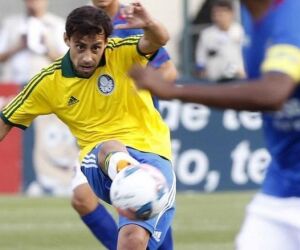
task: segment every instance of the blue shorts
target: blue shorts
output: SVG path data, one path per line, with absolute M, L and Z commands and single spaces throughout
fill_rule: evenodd
M 122 216 L 119 217 L 119 228 L 120 228 L 128 224 L 135 224 L 141 226 L 150 232 L 151 236 L 148 245 L 148 249 L 153 250 L 158 248 L 162 242 L 172 222 L 175 212 L 176 178 L 170 161 L 156 154 L 139 151 L 133 148 L 127 147 L 129 154 L 134 158 L 141 163 L 147 163 L 159 169 L 163 174 L 167 180 L 170 192 L 169 195 L 169 204 L 161 214 L 151 219 L 144 221 L 140 221 L 130 220 Z M 109 194 L 112 181 L 101 169 L 98 163 L 98 156 L 101 149 L 101 144 L 93 149 L 90 153 L 85 156 L 81 164 L 81 170 L 87 178 L 88 181 L 93 190 L 98 197 L 111 205 Z

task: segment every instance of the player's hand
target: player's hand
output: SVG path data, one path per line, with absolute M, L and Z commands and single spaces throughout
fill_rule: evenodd
M 142 29 L 147 27 L 153 20 L 149 14 L 139 1 L 136 1 L 122 8 L 121 9 L 121 15 L 126 19 L 127 23 L 123 24 L 119 24 L 114 26 L 115 29 L 129 29 L 140 28 Z
M 153 95 L 166 100 L 171 99 L 175 97 L 174 95 L 177 88 L 172 82 L 165 81 L 162 74 L 158 71 L 150 67 L 143 68 L 143 67 L 136 65 L 129 70 L 129 76 L 133 78 L 135 82 L 137 87 L 140 89 L 145 89 L 150 91 Z

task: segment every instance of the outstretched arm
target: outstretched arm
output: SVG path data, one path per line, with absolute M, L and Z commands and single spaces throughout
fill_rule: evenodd
M 0 141 L 2 141 L 8 133 L 12 127 L 12 126 L 5 123 L 4 122 L 0 117 Z
M 113 28 L 118 29 L 143 28 L 144 34 L 139 43 L 139 49 L 142 53 L 146 54 L 153 53 L 161 47 L 165 45 L 169 39 L 169 34 L 165 27 L 159 22 L 152 17 L 140 2 L 136 1 L 122 9 L 122 14 L 124 18 L 126 18 L 127 23 L 117 25 Z
M 239 110 L 262 111 L 273 111 L 279 109 L 297 86 L 294 80 L 286 74 L 272 72 L 265 74 L 260 78 L 256 80 L 238 82 L 234 82 L 222 85 L 195 85 L 191 84 L 175 85 L 170 81 L 165 81 L 160 73 L 150 68 L 143 68 L 136 66 L 129 72 L 130 76 L 134 79 L 138 87 L 143 89 L 147 89 L 154 95 L 162 99 L 178 99 L 187 102 L 193 102 L 222 109 L 229 108 Z

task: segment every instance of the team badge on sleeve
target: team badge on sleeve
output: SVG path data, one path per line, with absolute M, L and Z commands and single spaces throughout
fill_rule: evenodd
M 98 79 L 98 88 L 102 94 L 108 95 L 111 94 L 114 89 L 115 85 L 114 81 L 109 75 L 105 74 L 104 75 L 100 75 Z

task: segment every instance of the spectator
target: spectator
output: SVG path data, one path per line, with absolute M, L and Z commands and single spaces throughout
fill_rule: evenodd
M 47 12 L 48 0 L 24 0 L 25 8 L 25 14 L 11 16 L 4 20 L 0 34 L 0 62 L 4 63 L 3 66 L 3 75 L 1 78 L 2 81 L 14 82 L 18 84 L 24 84 L 43 67 L 47 65 L 58 57 L 64 54 L 67 48 L 63 41 L 64 25 L 64 19 Z
M 234 8 L 233 3 L 229 0 L 218 0 L 213 3 L 211 13 L 212 25 L 203 29 L 199 35 L 199 39 L 196 48 L 196 57 L 197 75 L 201 78 L 211 81 L 217 81 L 222 82 L 238 78 L 243 78 L 245 74 L 244 73 L 241 49 L 241 47 L 243 40 L 243 30 L 240 24 L 234 21 Z

